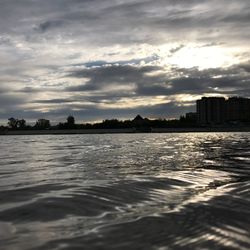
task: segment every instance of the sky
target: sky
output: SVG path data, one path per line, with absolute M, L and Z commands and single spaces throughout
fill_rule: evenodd
M 10 117 L 23 118 L 31 122 L 41 118 L 47 118 L 53 121 L 64 121 L 68 115 L 73 115 L 77 122 L 91 122 L 114 118 L 121 119 L 131 119 L 138 114 L 150 118 L 176 118 L 190 111 L 195 111 L 195 101 L 203 96 L 237 96 L 250 97 L 250 0 L 74 0 L 0 0 L 0 122 L 5 123 Z

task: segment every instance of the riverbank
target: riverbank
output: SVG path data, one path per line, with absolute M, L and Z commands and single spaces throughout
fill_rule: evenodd
M 174 133 L 205 132 L 250 132 L 250 127 L 213 127 L 209 128 L 207 127 L 205 128 L 151 128 L 151 130 L 139 130 L 134 128 L 124 129 L 78 129 L 56 130 L 12 130 L 0 131 L 0 135 L 49 135 L 72 134 L 108 134 L 131 133 Z

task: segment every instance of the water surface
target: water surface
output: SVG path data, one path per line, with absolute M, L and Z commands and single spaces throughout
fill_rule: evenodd
M 250 249 L 250 185 L 249 181 L 250 171 L 250 133 L 188 133 L 184 134 L 123 134 L 101 135 L 57 135 L 25 136 L 2 136 L 0 142 L 0 248 L 8 250 L 25 249 L 168 249 Z

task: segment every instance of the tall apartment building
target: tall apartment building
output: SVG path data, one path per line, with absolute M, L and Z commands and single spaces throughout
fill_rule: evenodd
M 250 99 L 239 97 L 230 97 L 226 102 L 226 121 L 250 121 Z
M 213 125 L 220 124 L 225 122 L 225 98 L 221 97 L 202 97 L 202 99 L 197 101 L 197 119 L 199 124 L 204 125 Z
M 198 124 L 203 125 L 211 125 L 222 124 L 226 122 L 235 121 L 250 121 L 250 99 L 246 98 L 236 97 L 229 98 L 228 100 L 222 97 L 204 97 L 197 101 L 197 120 Z

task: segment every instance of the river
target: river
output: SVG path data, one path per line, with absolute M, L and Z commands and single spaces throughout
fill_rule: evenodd
M 94 135 L 40 135 L 18 136 L 2 136 L 0 143 L 0 249 L 8 250 L 79 249 L 244 249 L 250 249 L 250 133 L 183 133 L 161 134 L 116 134 Z

